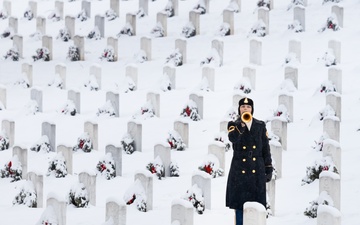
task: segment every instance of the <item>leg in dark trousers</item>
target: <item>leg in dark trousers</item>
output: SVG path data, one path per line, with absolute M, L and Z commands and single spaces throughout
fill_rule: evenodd
M 236 225 L 243 225 L 243 210 L 236 209 L 235 211 L 236 219 Z

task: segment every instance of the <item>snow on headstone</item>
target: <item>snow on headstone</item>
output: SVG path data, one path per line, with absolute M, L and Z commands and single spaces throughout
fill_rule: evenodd
M 257 202 L 245 202 L 243 208 L 244 208 L 243 225 L 266 225 L 266 211 L 265 207 L 261 204 Z
M 73 152 L 72 147 L 68 147 L 64 145 L 58 145 L 57 147 L 57 151 L 58 153 L 62 153 L 63 158 L 64 157 L 66 165 L 66 167 L 68 174 L 73 174 Z
M 336 140 L 334 141 L 339 141 L 340 139 L 340 122 L 338 117 L 332 116 L 328 116 L 323 119 L 323 132 L 327 133 L 331 139 Z
M 341 95 L 336 92 L 330 92 L 326 94 L 326 105 L 329 105 L 335 112 L 336 117 L 338 117 L 341 122 Z
M 80 114 L 81 110 L 80 112 L 81 106 L 81 101 L 80 92 L 73 90 L 69 90 L 68 93 L 68 100 L 72 101 L 73 102 L 74 102 L 77 114 Z
M 329 40 L 328 44 L 328 48 L 331 49 L 332 49 L 333 52 L 335 57 L 336 63 L 337 64 L 341 63 L 341 42 L 336 40 Z
M 134 121 L 129 121 L 127 124 L 127 133 L 129 133 L 134 140 L 134 147 L 135 151 L 143 152 L 142 151 L 142 125 L 141 123 L 137 123 Z
M 139 0 L 139 9 L 142 9 L 144 11 L 145 15 L 149 15 L 149 0 Z
M 200 15 L 202 15 L 198 12 L 192 10 L 192 11 L 189 12 L 189 20 L 194 27 L 195 29 L 195 35 L 200 35 Z
M 328 70 L 328 80 L 332 82 L 335 86 L 336 88 L 336 92 L 340 93 L 341 95 L 342 91 L 342 70 L 340 68 L 334 67 L 330 67 Z
M 165 177 L 170 177 L 170 173 L 171 155 L 171 149 L 169 145 L 165 145 L 160 143 L 161 144 L 156 144 L 154 147 L 154 159 L 158 158 L 159 156 L 164 166 L 165 170 Z
M 11 1 L 7 0 L 4 0 L 3 3 L 3 8 L 5 12 L 8 17 L 11 16 L 12 12 L 11 7 Z
M 256 88 L 256 69 L 252 67 L 244 67 L 243 70 L 243 77 L 248 79 L 250 82 L 251 88 L 255 90 Z
M 343 27 L 344 15 L 344 8 L 341 6 L 335 4 L 335 5 L 332 6 L 331 11 L 334 15 L 335 14 L 340 27 Z
M 113 159 L 115 163 L 115 166 L 116 176 L 122 176 L 122 151 L 121 147 L 116 147 L 113 145 L 107 145 L 105 149 L 106 154 L 107 153 L 111 153 Z
M 82 0 L 81 4 L 81 8 L 84 12 L 85 10 L 86 17 L 91 18 L 91 2 L 90 2 L 86 0 Z
M 126 66 L 125 74 L 125 78 L 126 77 L 132 81 L 133 83 L 134 81 L 134 87 L 133 91 L 137 90 L 138 82 L 138 69 L 137 65 L 133 64 L 132 65 Z
M 152 57 L 152 42 L 151 38 L 147 37 L 142 37 L 140 41 L 141 43 L 141 47 L 140 47 L 145 53 L 148 61 L 151 61 Z
M 41 35 L 45 35 L 46 33 L 46 18 L 41 16 L 37 16 L 39 17 L 36 17 L 36 31 L 40 33 Z
M 330 156 L 336 167 L 340 175 L 341 173 L 341 149 L 340 144 L 336 141 L 329 139 L 325 139 L 323 142 L 323 147 L 322 149 L 323 157 Z
M 171 84 L 171 90 L 177 89 L 176 88 L 176 68 L 172 67 L 167 65 L 163 67 L 163 74 L 168 76 Z
M 226 10 L 223 10 L 223 23 L 225 23 L 229 25 L 230 33 L 230 35 L 234 35 L 235 31 L 234 33 L 234 11 L 228 9 L 224 9 Z
M 262 42 L 258 40 L 253 39 L 251 40 L 250 41 L 250 53 L 249 51 L 250 64 L 261 65 L 262 63 Z
M 33 13 L 33 17 L 36 18 L 37 16 L 37 2 L 33 1 L 29 1 L 29 7 L 32 13 Z
M 23 74 L 25 74 L 27 79 L 28 79 L 30 87 L 34 86 L 33 85 L 33 67 L 32 65 L 27 63 L 23 63 L 21 68 L 22 68 L 21 70 Z
M 111 47 L 114 51 L 114 61 L 116 62 L 118 59 L 118 40 L 117 38 L 109 37 L 107 39 L 107 45 Z
M 170 0 L 171 3 L 173 7 L 174 11 L 174 16 L 179 16 L 179 0 Z
M 337 209 L 331 206 L 327 205 L 319 205 L 317 211 L 317 225 L 341 225 L 341 212 Z
M 2 123 L 2 132 L 3 130 L 5 134 L 9 139 L 9 148 L 13 147 L 15 142 L 14 143 L 15 137 L 15 121 L 5 120 L 3 120 Z
M 275 141 L 270 141 L 270 150 L 273 161 L 274 166 L 276 169 L 276 175 L 277 179 L 281 178 L 282 176 L 282 151 L 283 151 L 282 147 L 280 143 Z
M 130 24 L 130 25 L 133 29 L 133 36 L 136 36 L 136 14 L 127 13 L 126 16 L 126 23 Z
M 23 36 L 15 34 L 13 37 L 13 46 L 15 47 L 19 54 L 19 58 L 23 58 Z
M 71 39 L 73 39 L 75 35 L 75 17 L 67 15 L 65 18 L 65 27 L 66 29 L 69 33 Z
M 64 2 L 62 1 L 55 1 L 55 9 L 57 16 L 59 16 L 62 21 L 64 18 Z
M 180 53 L 182 56 L 183 60 L 183 64 L 185 64 L 187 61 L 187 41 L 183 39 L 176 39 L 175 42 L 175 49 L 178 49 Z
M 178 222 L 179 225 L 193 225 L 194 223 L 194 211 L 193 206 L 189 201 L 182 199 L 174 199 L 171 203 L 171 224 L 177 224 L 174 222 Z
M 13 30 L 14 34 L 17 34 L 18 32 L 18 18 L 14 17 L 10 16 L 12 17 L 9 17 L 9 21 L 8 25 L 9 23 L 9 28 Z
M 175 121 L 174 124 L 174 129 L 181 137 L 186 146 L 189 147 L 189 123 L 184 121 Z
M 298 62 L 301 62 L 301 42 L 297 40 L 290 40 L 289 43 L 289 53 L 294 53 Z
M 115 12 L 118 17 L 120 16 L 120 0 L 110 0 L 110 9 L 111 9 Z
M 96 176 L 95 174 L 93 175 L 86 172 L 81 172 L 79 175 L 79 182 L 84 184 L 85 187 L 87 191 L 89 199 L 89 203 L 93 205 L 94 206 L 96 206 Z
M 78 48 L 79 52 L 79 61 L 84 61 L 85 59 L 85 41 L 83 36 L 75 35 L 74 38 L 74 45 Z
M 26 148 L 22 148 L 18 146 L 14 146 L 13 149 L 13 157 L 16 156 L 21 164 L 22 172 L 22 178 L 25 178 L 27 176 L 28 166 L 28 150 Z
M 201 119 L 205 118 L 204 117 L 204 96 L 202 96 L 195 94 L 190 94 L 189 99 L 195 102 L 198 110 L 198 114 L 199 114 Z
M 30 99 L 36 102 L 38 107 L 39 112 L 43 112 L 43 94 L 41 90 L 34 88 L 32 90 L 31 88 Z
M 280 105 L 284 105 L 286 108 L 289 115 L 290 122 L 292 122 L 294 121 L 293 104 L 293 97 L 292 95 L 284 94 L 280 94 L 278 98 L 278 104 Z
M 341 200 L 341 182 L 340 175 L 336 173 L 328 171 L 323 171 L 320 173 L 319 178 L 319 193 L 326 191 L 332 199 L 334 203 L 334 207 L 340 210 Z
M 294 7 L 293 12 L 294 18 L 293 16 L 294 20 L 294 21 L 298 21 L 299 22 L 301 26 L 303 31 L 306 31 L 305 20 L 305 7 L 297 5 L 297 6 Z
M 120 115 L 120 100 L 119 93 L 115 93 L 111 91 L 110 91 L 106 93 L 106 101 L 110 101 L 112 106 L 114 109 L 115 113 L 115 117 L 119 117 Z
M 215 39 L 214 41 L 213 39 L 211 44 L 213 49 L 215 49 L 219 55 L 220 59 L 220 65 L 223 65 L 224 49 L 224 42 L 221 40 Z
M 65 200 L 61 200 L 56 196 L 54 194 L 50 193 L 47 198 L 46 204 L 46 208 L 39 222 L 39 224 L 44 224 L 41 222 L 45 222 L 43 220 L 59 225 L 66 225 L 67 208 L 67 204 Z
M 258 20 L 263 22 L 265 25 L 265 30 L 267 36 L 269 33 L 269 9 L 265 7 L 262 7 L 258 9 Z
M 279 117 L 275 117 L 271 122 L 271 130 L 274 134 L 280 138 L 279 142 L 280 142 L 284 150 L 287 150 L 287 121 L 285 121 Z
M 49 51 L 49 60 L 52 60 L 53 56 L 53 41 L 52 37 L 47 35 L 43 35 L 42 38 L 42 47 L 48 49 Z
M 284 76 L 285 80 L 288 79 L 290 79 L 293 83 L 296 88 L 298 88 L 298 69 L 294 67 L 288 66 L 286 67 L 285 68 L 285 73 L 284 71 L 285 75 Z
M 140 171 L 135 174 L 134 178 L 135 182 L 137 180 L 139 180 L 143 187 L 145 191 L 146 199 L 146 203 L 147 210 L 152 210 L 153 208 L 153 178 L 152 174 L 148 171 Z
M 27 175 L 27 180 L 31 181 L 33 185 L 35 188 L 37 204 L 37 208 L 42 208 L 43 206 L 43 194 L 44 196 L 43 189 L 43 175 L 39 175 L 34 172 L 29 172 Z
M 126 225 L 126 217 L 127 211 L 126 204 L 122 201 L 116 200 L 118 199 L 109 198 L 106 202 L 106 213 L 105 220 L 108 221 L 111 219 L 112 219 L 112 225 Z
M 94 150 L 99 150 L 98 141 L 98 136 L 99 138 L 98 131 L 98 124 L 96 122 L 92 121 L 93 122 L 88 121 L 84 123 L 84 132 L 88 133 L 91 141 L 92 141 L 92 145 Z
M 100 15 L 96 15 L 95 18 L 95 27 L 97 27 L 97 28 L 100 32 L 100 37 L 103 38 L 104 38 L 105 34 L 105 17 Z
M 168 17 L 166 13 L 162 12 L 158 12 L 157 15 L 156 19 L 157 23 L 160 23 L 162 28 L 163 28 L 164 32 L 164 37 L 168 36 L 167 35 L 167 29 L 168 31 L 167 26 L 168 28 L 167 24 L 167 21 Z
M 160 95 L 159 93 L 149 92 L 148 94 L 147 92 L 146 100 L 150 102 L 153 108 L 155 116 L 160 117 Z
M 219 168 L 223 170 L 225 174 L 225 152 L 226 154 L 225 145 L 222 143 L 218 142 L 214 142 L 208 145 L 208 154 L 212 154 L 213 155 L 218 159 L 219 163 Z M 224 173 L 223 176 L 225 175 Z
M 96 83 L 98 84 L 99 89 L 102 89 L 101 76 L 102 78 L 102 70 L 101 65 L 97 64 L 94 64 L 90 66 L 90 68 L 89 72 L 90 76 L 93 75 L 94 75 L 96 79 Z
M 202 77 L 203 79 L 206 78 L 208 82 L 209 89 L 212 91 L 216 90 L 215 89 L 215 69 L 212 67 L 208 66 L 204 66 L 202 70 Z
M 55 152 L 56 146 L 56 124 L 54 124 L 47 122 L 43 122 L 42 125 L 42 129 L 41 136 L 47 136 L 49 141 L 50 148 L 52 152 Z
M 212 177 L 208 173 L 201 171 L 197 171 L 193 173 L 192 178 L 192 186 L 196 184 L 202 191 L 202 192 L 204 199 L 205 208 L 207 209 L 211 209 L 211 183 Z
M 61 77 L 60 78 L 63 82 L 63 89 L 67 90 L 65 89 L 67 88 L 66 81 L 66 65 L 61 63 L 59 65 L 58 63 L 55 67 L 55 74 L 57 74 Z

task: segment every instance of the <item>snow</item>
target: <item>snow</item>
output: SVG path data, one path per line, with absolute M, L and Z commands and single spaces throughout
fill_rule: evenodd
M 176 161 L 179 168 L 179 177 L 167 177 L 161 180 L 153 178 L 153 209 L 147 212 L 140 212 L 135 207 L 127 206 L 127 224 L 165 225 L 171 223 L 171 204 L 181 198 L 191 186 L 191 178 L 208 154 L 208 145 L 214 141 L 214 134 L 219 132 L 220 123 L 232 108 L 234 87 L 242 78 L 243 67 L 256 68 L 256 87 L 247 95 L 254 100 L 255 108 L 254 117 L 261 120 L 269 118 L 277 107 L 279 94 L 289 91 L 294 99 L 294 121 L 287 125 L 287 148 L 282 157 L 282 177 L 276 181 L 276 208 L 267 220 L 267 225 L 316 225 L 317 220 L 304 216 L 305 209 L 319 196 L 319 180 L 301 186 L 307 167 L 323 155 L 313 147 L 323 134 L 323 122 L 316 116 L 326 105 L 326 93 L 319 92 L 322 84 L 332 87 L 327 81 L 329 68 L 342 69 L 342 113 L 339 146 L 342 152 L 341 183 L 341 222 L 347 225 L 358 224 L 360 219 L 360 184 L 357 168 L 360 157 L 359 128 L 360 92 L 359 37 L 360 5 L 358 0 L 344 0 L 340 3 L 344 8 L 344 27 L 337 31 L 327 30 L 318 33 L 332 14 L 331 7 L 336 4 L 330 2 L 323 4 L 321 0 L 308 0 L 306 8 L 306 32 L 298 33 L 287 28 L 293 21 L 293 10 L 288 10 L 290 0 L 274 0 L 274 9 L 270 11 L 270 34 L 264 37 L 248 36 L 252 27 L 257 23 L 256 2 L 252 0 L 242 0 L 241 12 L 234 15 L 235 35 L 223 37 L 216 36 L 222 23 L 222 11 L 229 6 L 229 0 L 210 0 L 210 14 L 201 15 L 200 35 L 187 39 L 181 35 L 182 28 L 187 25 L 190 10 L 196 5 L 196 0 L 179 1 L 179 16 L 168 18 L 168 37 L 152 39 L 152 60 L 139 64 L 143 53 L 140 49 L 140 38 L 149 35 L 152 27 L 156 25 L 156 13 L 164 9 L 168 0 L 149 1 L 149 16 L 137 20 L 137 36 L 131 37 L 125 35 L 119 36 L 119 62 L 108 62 L 99 58 L 107 46 L 107 39 L 85 39 L 85 61 L 73 62 L 66 60 L 68 49 L 74 41 L 65 42 L 56 38 L 64 25 L 64 20 L 59 21 L 47 20 L 47 33 L 54 38 L 53 62 L 33 61 L 32 57 L 41 46 L 41 41 L 30 37 L 36 30 L 36 20 L 23 19 L 23 14 L 27 7 L 27 0 L 12 0 L 12 14 L 19 18 L 19 31 L 24 37 L 24 58 L 19 62 L 0 60 L 0 85 L 7 88 L 6 110 L 0 110 L 0 121 L 7 119 L 15 122 L 15 145 L 28 149 L 41 138 L 41 125 L 43 121 L 51 121 L 56 124 L 57 142 L 71 147 L 76 145 L 77 139 L 84 131 L 84 121 L 97 121 L 99 128 L 99 149 L 87 153 L 80 151 L 74 153 L 73 174 L 64 178 L 44 177 L 44 206 L 49 196 L 59 196 L 65 201 L 73 183 L 77 183 L 79 172 L 95 170 L 98 161 L 105 155 L 105 146 L 110 143 L 119 146 L 121 139 L 127 131 L 127 124 L 146 102 L 147 93 L 157 91 L 161 94 L 160 116 L 136 121 L 142 123 L 142 152 L 122 155 L 123 164 L 122 176 L 111 180 L 96 179 L 96 206 L 80 209 L 67 206 L 67 225 L 99 225 L 105 223 L 105 213 L 107 198 L 123 199 L 129 188 L 133 187 L 135 173 L 145 168 L 148 162 L 153 159 L 155 144 L 164 142 L 177 121 L 185 121 L 189 126 L 189 144 L 184 151 L 171 150 L 171 159 Z M 23 206 L 11 205 L 24 181 L 11 182 L 11 178 L 0 178 L 0 225 L 16 224 L 33 225 L 39 221 L 46 208 L 29 209 Z M 194 225 L 205 224 L 234 224 L 234 211 L 225 207 L 226 176 L 213 178 L 211 182 L 212 208 L 199 215 L 194 210 Z M 163 68 L 167 57 L 175 51 L 175 39 L 187 40 L 187 63 L 176 68 L 176 88 L 162 93 Z M 215 91 L 198 91 L 202 81 L 202 68 L 201 63 L 212 51 L 211 43 L 214 39 L 224 41 L 224 58 L 222 66 L 212 65 L 215 70 Z M 74 116 L 61 114 L 58 110 L 67 102 L 67 92 L 48 85 L 52 80 L 58 80 L 55 70 L 55 65 L 66 65 L 66 90 L 76 90 L 81 92 L 81 113 Z M 138 11 L 138 0 L 120 1 L 120 18 L 106 22 L 105 37 L 116 37 L 124 26 L 126 13 Z M 35 108 L 30 101 L 30 89 L 22 88 L 28 81 L 20 69 L 24 62 L 33 65 L 33 86 L 43 91 L 43 113 L 34 113 Z M 192 121 L 179 115 L 188 103 L 190 93 L 200 93 L 204 100 L 204 117 L 199 121 Z M 28 171 L 46 175 L 49 161 L 55 156 L 55 152 L 43 153 L 28 151 Z M 120 118 L 97 116 L 98 109 L 105 104 L 105 97 L 108 90 L 120 94 Z M 89 91 L 84 86 L 84 81 L 89 81 L 91 65 L 100 65 L 102 70 L 101 91 Z M 330 40 L 341 40 L 341 62 L 334 66 L 324 66 L 329 58 L 321 59 L 328 53 Z M 254 39 L 262 41 L 262 66 L 249 65 L 249 42 Z M 285 64 L 290 39 L 301 41 L 301 62 Z M 298 89 L 284 81 L 285 66 L 299 68 Z M 139 75 L 136 91 L 130 91 L 125 71 L 127 66 L 135 66 Z M 84 22 L 76 21 L 77 34 L 85 36 L 94 29 L 94 17 Z M 38 0 L 38 15 L 47 17 L 54 8 L 54 0 Z M 92 15 L 103 14 L 109 9 L 109 0 L 92 1 Z M 64 1 L 66 15 L 77 15 L 81 10 L 81 0 L 72 2 Z M 0 41 L 0 58 L 12 47 L 12 40 L 3 37 Z M 0 169 L 12 159 L 12 150 L 0 151 Z M 225 174 L 228 174 L 232 153 L 231 149 L 226 152 Z M 0 33 L 8 28 L 8 19 L 0 21 Z M 1 11 L 4 0 L 0 0 Z M 267 127 L 270 134 L 270 123 Z

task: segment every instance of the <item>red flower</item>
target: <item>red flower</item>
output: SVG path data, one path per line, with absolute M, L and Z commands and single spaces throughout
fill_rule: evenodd
M 131 199 L 125 204 L 129 205 L 133 203 L 136 198 L 136 196 L 137 195 L 133 194 L 132 199 Z
M 172 141 L 168 141 L 168 143 L 169 143 L 171 148 L 173 148 L 174 144 L 173 145 Z
M 323 169 L 323 171 L 328 171 L 329 169 L 329 167 L 328 166 L 324 166 Z
M 212 172 L 212 167 L 209 165 L 205 165 L 204 168 L 205 172 L 209 174 L 213 173 Z
M 190 116 L 191 112 L 190 108 L 188 106 L 185 110 L 186 115 L 189 116 Z
M 80 140 L 79 147 L 80 148 L 82 149 L 84 145 L 84 140 Z
M 280 110 L 278 113 L 277 111 L 277 116 L 281 116 L 282 114 L 282 112 Z
M 102 172 L 107 169 L 106 168 L 105 164 L 101 164 L 100 169 L 102 170 L 99 172 Z
M 154 174 L 155 172 L 156 174 L 156 170 L 154 166 L 154 165 L 151 165 L 150 170 L 150 172 Z

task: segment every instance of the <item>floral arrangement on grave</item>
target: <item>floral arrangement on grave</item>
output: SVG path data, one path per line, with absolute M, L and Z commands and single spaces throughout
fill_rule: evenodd
M 257 7 L 265 7 L 269 9 L 270 11 L 270 1 L 272 0 L 258 0 L 257 5 Z
M 133 184 L 125 193 L 123 197 L 123 200 L 127 203 L 125 204 L 130 205 L 134 204 L 138 210 L 142 212 L 146 212 L 147 210 L 147 200 L 144 188 L 143 187 L 140 180 L 138 178 Z
M 296 32 L 294 33 L 299 33 L 304 31 L 304 29 L 301 23 L 299 22 L 301 21 L 295 20 L 294 19 L 293 23 L 288 25 L 288 29 L 290 30 L 294 30 Z
M 55 74 L 55 75 L 54 79 L 50 82 L 49 81 L 48 86 L 57 88 L 62 89 L 64 89 L 64 82 L 60 76 L 59 74 Z
M 150 171 L 151 173 L 156 175 L 160 181 L 164 176 L 165 178 L 165 168 L 161 159 L 158 155 L 157 157 L 146 165 L 146 169 Z
M 268 137 L 269 143 L 271 141 L 275 142 L 279 142 L 280 144 L 280 137 L 276 135 L 271 131 L 268 131 Z
M 333 162 L 332 158 L 329 156 L 327 156 L 320 159 L 314 161 L 313 165 L 307 167 L 306 171 L 306 175 L 302 180 L 302 185 L 309 184 L 316 180 L 317 179 L 319 179 L 319 176 L 322 171 L 328 171 L 333 172 L 338 174 L 339 173 L 337 168 Z
M 55 38 L 60 39 L 65 42 L 69 41 L 71 38 L 69 31 L 65 28 L 63 28 L 59 30 L 59 33 L 57 37 Z
M 279 104 L 277 109 L 273 112 L 273 116 L 278 118 L 280 118 L 284 121 L 288 122 L 288 123 L 290 122 L 290 118 L 289 113 L 285 105 L 281 104 Z
M 54 22 L 60 21 L 61 18 L 60 17 L 58 10 L 55 10 L 51 11 L 47 17 L 47 19 L 52 20 Z
M 9 139 L 6 134 L 4 130 L 0 131 L 0 151 L 6 150 L 9 149 L 9 145 L 10 143 Z
M 168 74 L 164 73 L 162 77 L 160 79 L 160 89 L 165 92 L 170 91 L 172 88 L 172 84 L 171 82 Z
M 336 58 L 332 49 L 327 49 L 329 50 L 325 52 L 321 59 L 318 59 L 318 61 L 323 61 L 326 67 L 331 67 L 329 66 L 337 65 L 337 63 Z
M 10 49 L 9 49 L 3 57 L 6 61 L 6 59 L 11 59 L 13 61 L 19 61 L 20 57 L 20 55 L 18 49 L 14 46 Z
M 59 224 L 57 218 L 54 208 L 51 206 L 47 206 L 44 211 L 41 215 L 40 219 L 38 223 L 40 225 L 57 225 Z
M 217 32 L 217 35 L 220 36 L 224 37 L 225 36 L 229 36 L 231 31 L 230 28 L 230 24 L 226 23 L 222 23 L 220 27 Z
M 124 151 L 128 154 L 132 154 L 136 149 L 135 148 L 135 144 L 134 140 L 130 134 L 128 133 L 127 133 L 122 137 L 121 142 L 121 146 Z
M 207 64 L 220 67 L 222 66 L 221 60 L 218 52 L 215 48 L 212 48 L 210 52 L 206 57 L 205 59 L 200 62 L 200 66 L 202 66 L 206 64 Z
M 273 216 L 272 208 L 270 203 L 268 199 L 269 199 L 268 194 L 266 197 L 267 201 L 266 199 L 266 208 L 265 206 L 266 212 L 266 218 L 270 217 L 268 216 Z
M 115 53 L 113 47 L 109 46 L 107 46 L 104 50 L 102 54 L 101 55 L 100 59 L 103 60 L 105 60 L 109 62 L 114 62 L 115 60 Z
M 226 7 L 226 9 L 233 12 L 238 13 L 240 12 L 240 8 L 238 3 L 235 1 L 230 1 L 229 5 Z
M 220 164 L 218 159 L 215 155 L 211 154 L 208 154 L 198 168 L 201 171 L 203 171 L 207 173 L 212 176 L 212 178 L 223 176 L 224 172 L 224 171 L 221 167 L 220 169 Z
M 4 19 L 3 20 L 7 18 L 8 16 L 7 12 L 5 10 L 1 10 L 0 13 L 0 19 Z
M 315 142 L 315 146 L 312 146 L 313 149 L 317 151 L 322 151 L 324 143 L 325 140 L 330 138 L 328 134 L 325 132 L 320 136 L 318 141 L 313 141 Z
M 87 36 L 88 39 L 100 40 L 101 38 L 101 36 L 99 28 L 96 26 L 95 27 L 95 28 L 89 32 L 89 34 Z
M 56 178 L 61 178 L 66 177 L 67 173 L 68 175 L 66 162 L 64 157 L 61 152 L 57 153 L 53 159 L 49 161 L 49 163 L 48 170 L 46 175 L 48 176 L 52 176 Z
M 245 94 L 247 94 L 251 93 L 252 89 L 249 79 L 245 78 L 242 78 L 240 81 L 235 84 L 234 89 L 234 90 L 242 92 Z
M 289 64 L 298 62 L 296 54 L 292 52 L 291 52 L 287 54 L 284 61 L 285 61 L 285 64 L 291 65 Z
M 339 3 L 343 0 L 323 0 L 323 3 L 321 4 L 325 4 L 330 2 L 331 3 Z
M 337 92 L 335 84 L 331 81 L 330 80 L 326 80 L 322 82 L 319 89 L 320 93 L 324 93 Z
M 89 77 L 89 79 L 84 83 L 84 87 L 91 91 L 98 91 L 99 89 L 99 85 L 95 76 L 95 75 L 91 74 Z
M 178 177 L 180 176 L 180 172 L 179 167 L 177 163 L 178 162 L 172 161 L 170 164 L 170 177 Z
M 15 156 L 17 155 L 13 156 L 12 160 L 8 162 L 4 165 L 3 169 L 0 169 L 0 177 L 3 178 L 12 178 L 11 182 L 18 181 L 22 179 L 22 165 L 17 156 Z
M 304 1 L 305 0 L 291 0 L 291 2 L 288 6 L 287 10 L 289 10 L 294 7 L 297 6 L 305 6 Z
M 125 93 L 127 93 L 131 91 L 135 91 L 136 89 L 136 85 L 133 79 L 129 76 L 125 76 L 123 91 Z M 118 84 L 117 86 L 119 86 Z
M 23 15 L 25 19 L 32 20 L 34 17 L 34 15 L 30 8 L 27 8 Z
M 69 192 L 68 197 L 68 204 L 71 204 L 78 208 L 84 208 L 88 207 L 89 201 L 88 193 L 83 183 L 80 183 L 73 185 Z
M 223 143 L 225 147 L 225 148 L 226 153 L 229 149 L 230 151 L 231 146 L 231 142 L 229 141 L 228 136 L 226 132 L 222 131 L 223 132 L 220 132 L 214 135 L 214 139 L 215 141 Z
M 41 47 L 36 50 L 36 55 L 32 56 L 33 60 L 35 61 L 40 60 L 45 61 L 49 61 L 50 59 L 50 51 L 45 47 Z
M 181 35 L 185 37 L 186 38 L 190 38 L 195 36 L 196 34 L 196 30 L 194 25 L 190 22 L 188 22 L 182 29 Z
M 169 18 L 174 16 L 175 15 L 175 11 L 173 5 L 171 1 L 168 1 L 167 5 L 165 7 L 162 11 L 163 13 L 167 14 L 167 15 Z
M 197 213 L 201 215 L 205 211 L 205 207 L 204 198 L 202 192 L 202 190 L 195 184 L 189 189 L 188 189 L 186 193 L 182 198 L 188 201 L 192 204 L 195 209 Z
M 143 119 L 145 120 L 151 118 L 155 116 L 155 112 L 154 111 L 153 106 L 150 101 L 148 101 L 141 107 L 142 108 L 131 117 L 134 119 Z
M 52 150 L 51 148 L 49 139 L 47 135 L 42 135 L 40 139 L 33 144 L 30 148 L 31 151 L 46 153 L 48 153 Z
M 81 10 L 77 15 L 76 18 L 77 16 L 77 20 L 78 19 L 82 22 L 87 20 L 88 18 L 86 14 L 85 10 Z
M 176 149 L 177 151 L 181 151 L 185 150 L 186 146 L 182 139 L 180 135 L 177 131 L 173 130 L 168 132 L 167 142 L 169 143 L 171 149 Z
M 261 19 L 259 20 L 254 24 L 249 33 L 248 37 L 254 35 L 258 37 L 262 37 L 266 36 L 266 25 Z
M 140 50 L 136 55 L 135 53 L 134 59 L 135 57 L 135 61 L 139 63 L 143 63 L 147 61 L 148 59 L 145 51 L 144 50 Z
M 81 150 L 88 153 L 89 152 L 91 152 L 93 148 L 92 142 L 90 138 L 89 133 L 85 132 L 77 139 L 77 144 L 73 147 L 73 151 L 76 151 Z
M 105 105 L 101 106 L 103 107 L 98 108 L 98 112 L 95 114 L 98 116 L 102 116 L 115 117 L 116 115 L 115 110 L 110 100 L 107 100 L 105 104 Z
M 165 31 L 163 27 L 159 21 L 152 29 L 150 32 L 151 33 L 153 37 L 157 38 L 158 37 L 164 37 L 165 35 Z
M 180 116 L 188 118 L 194 121 L 198 121 L 201 120 L 196 103 L 192 100 L 190 99 L 183 109 L 180 115 Z
M 120 31 L 117 35 L 118 38 L 124 35 L 130 36 L 134 36 L 135 33 L 133 28 L 130 23 L 127 22 L 125 25 Z
M 328 29 L 329 30 L 337 31 L 340 30 L 340 27 L 336 16 L 333 12 L 329 18 L 328 16 L 326 23 L 323 27 L 318 30 L 318 32 L 323 32 Z
M 183 65 L 183 57 L 178 48 L 176 48 L 173 53 L 170 54 L 166 59 L 165 63 L 170 63 L 176 67 L 179 66 Z
M 325 191 L 322 191 L 316 200 L 309 202 L 311 204 L 305 209 L 304 214 L 304 215 L 310 218 L 316 218 L 317 216 L 317 211 L 319 206 L 322 205 L 334 206 L 333 200 L 329 194 Z
M 206 8 L 204 0 L 199 0 L 197 4 L 193 7 L 193 11 L 194 11 L 201 14 L 205 14 L 206 12 Z
M 39 112 L 39 108 L 38 104 L 35 100 L 31 100 L 25 105 L 24 109 L 25 108 L 24 110 L 26 115 L 34 115 L 38 113 Z
M 19 86 L 25 89 L 30 87 L 30 83 L 25 73 L 23 73 L 21 78 L 18 79 L 14 84 L 15 86 Z
M 116 176 L 115 162 L 111 154 L 112 153 L 107 153 L 97 164 L 96 166 L 97 174 L 103 177 L 107 180 L 109 180 L 115 178 Z
M 204 76 L 201 80 L 201 81 L 197 88 L 200 92 L 201 91 L 209 92 L 210 90 L 209 82 L 206 76 Z
M 105 12 L 105 16 L 109 22 L 110 21 L 115 20 L 118 16 L 114 10 L 110 9 Z
M 71 100 L 67 100 L 67 102 L 61 107 L 59 111 L 61 114 L 75 116 L 77 112 L 75 105 L 75 103 Z
M 80 59 L 80 52 L 78 47 L 74 46 L 70 46 L 68 50 L 67 56 L 67 60 L 68 59 L 71 61 L 79 61 Z
M 26 181 L 21 188 L 19 193 L 17 194 L 12 202 L 13 205 L 24 205 L 30 208 L 37 208 L 37 195 L 34 187 L 31 181 Z
M 234 107 L 232 107 L 228 109 L 225 115 L 225 120 L 230 120 L 235 121 L 238 117 L 237 113 L 237 109 Z
M 335 111 L 330 105 L 326 105 L 321 111 L 319 111 L 318 117 L 321 122 L 325 117 L 335 117 L 336 115 Z
M 0 38 L 5 38 L 10 37 L 8 38 L 13 39 L 14 31 L 14 29 L 10 27 L 9 27 L 7 28 L 6 28 L 0 36 Z

